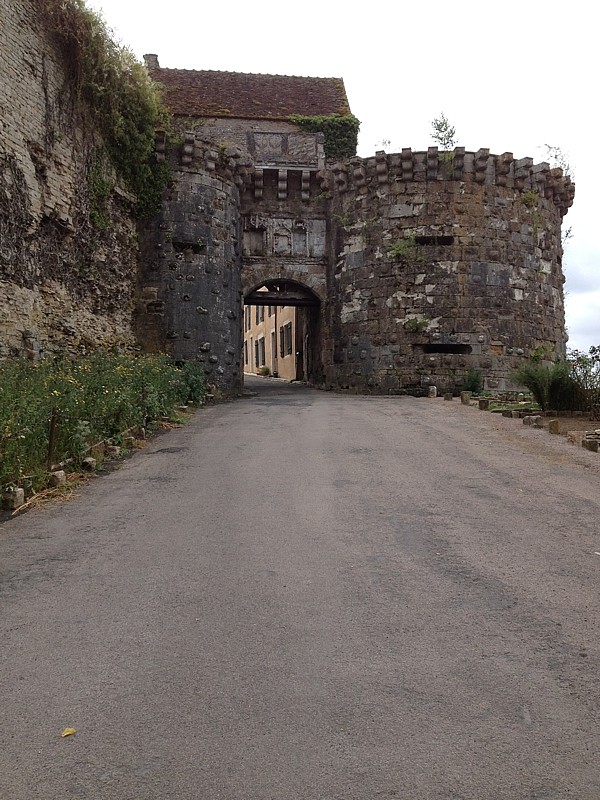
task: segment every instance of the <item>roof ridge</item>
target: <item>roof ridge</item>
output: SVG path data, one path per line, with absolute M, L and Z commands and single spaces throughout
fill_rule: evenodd
M 153 67 L 149 68 L 149 72 L 181 72 L 197 74 L 239 75 L 258 77 L 278 77 L 292 79 L 324 80 L 326 81 L 335 80 L 344 82 L 342 76 L 321 76 L 299 75 L 290 75 L 278 73 L 266 73 L 244 72 L 233 70 L 202 70 L 181 68 L 165 67 Z

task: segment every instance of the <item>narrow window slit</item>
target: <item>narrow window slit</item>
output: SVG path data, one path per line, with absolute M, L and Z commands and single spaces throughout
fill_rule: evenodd
M 430 236 L 415 236 L 415 243 L 418 245 L 434 245 L 449 246 L 454 244 L 454 237 L 447 235 L 432 235 Z

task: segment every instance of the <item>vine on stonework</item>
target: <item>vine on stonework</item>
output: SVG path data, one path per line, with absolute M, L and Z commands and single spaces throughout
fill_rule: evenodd
M 93 156 L 92 163 L 89 169 L 87 181 L 90 200 L 90 207 L 89 216 L 93 227 L 100 231 L 107 230 L 110 224 L 110 220 L 108 212 L 108 202 L 114 188 L 114 184 L 107 175 L 105 164 L 104 154 L 100 151 L 96 151 Z
M 323 133 L 325 137 L 324 149 L 326 157 L 330 159 L 350 157 L 356 155 L 359 128 L 361 123 L 355 116 L 351 115 L 310 116 L 294 115 L 289 117 L 290 121 L 299 126 L 303 131 L 311 133 Z
M 84 0 L 37 0 L 46 27 L 58 40 L 72 81 L 77 100 L 85 105 L 105 143 L 107 153 L 118 175 L 137 199 L 137 214 L 142 217 L 151 215 L 158 210 L 163 191 L 169 179 L 169 170 L 166 164 L 157 162 L 155 155 L 155 130 L 168 124 L 168 115 L 159 91 L 150 79 L 143 65 L 137 61 L 130 50 L 117 43 L 101 15 L 86 7 Z

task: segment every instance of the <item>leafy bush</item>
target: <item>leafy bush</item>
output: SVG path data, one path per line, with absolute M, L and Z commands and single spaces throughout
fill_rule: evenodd
M 462 388 L 463 391 L 469 391 L 475 394 L 479 394 L 483 387 L 483 380 L 481 371 L 473 368 L 469 370 L 469 371 L 463 383 Z
M 10 360 L 0 363 L 0 486 L 32 475 L 35 484 L 41 482 L 46 471 L 49 452 L 50 419 L 54 416 L 57 422 L 56 439 L 52 460 L 56 463 L 71 458 L 78 461 L 91 445 L 135 426 L 146 426 L 150 421 L 172 413 L 178 404 L 190 402 L 199 403 L 205 393 L 201 366 L 191 363 L 179 368 L 169 357 L 148 355 L 136 357 L 103 352 L 98 352 L 77 360 L 62 358 L 44 360 L 34 364 L 24 360 Z
M 181 373 L 181 379 L 185 387 L 187 387 L 187 397 L 185 397 L 185 390 L 182 388 L 181 398 L 183 402 L 199 405 L 203 401 L 205 394 L 205 382 L 203 369 L 198 363 L 192 362 L 186 362 L 180 367 Z
M 586 410 L 591 409 L 592 406 L 600 404 L 600 346 L 591 346 L 587 354 L 574 350 L 569 353 L 567 358 L 571 368 L 573 378 L 581 389 L 584 394 L 586 402 Z
M 574 377 L 571 364 L 565 361 L 558 361 L 550 367 L 548 383 L 548 408 L 559 411 L 585 410 L 586 405 L 585 393 Z
M 531 361 L 518 369 L 512 376 L 513 381 L 528 388 L 543 411 L 550 409 L 558 411 L 584 410 L 586 406 L 586 395 L 579 383 L 575 378 L 571 363 L 564 361 L 558 361 L 549 366 L 540 363 L 536 361 Z

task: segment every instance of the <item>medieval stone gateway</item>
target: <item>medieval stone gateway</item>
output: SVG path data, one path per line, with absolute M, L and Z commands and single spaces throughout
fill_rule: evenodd
M 227 393 L 242 389 L 243 306 L 261 301 L 256 290 L 267 288 L 270 305 L 306 305 L 303 333 L 308 349 L 304 367 L 307 379 L 317 386 L 359 392 L 390 393 L 460 386 L 469 370 L 480 370 L 487 388 L 506 388 L 513 369 L 535 352 L 551 359 L 565 354 L 561 221 L 573 201 L 574 185 L 558 168 L 484 150 L 378 152 L 371 158 L 335 154 L 317 120 L 350 119 L 350 109 L 342 80 L 167 69 L 160 68 L 157 56 L 145 57 L 152 78 L 163 85 L 177 136 L 157 132 L 156 158 L 170 161 L 173 178 L 158 216 L 136 229 L 129 195 L 116 187 L 108 208 L 109 223 L 102 232 L 91 228 L 82 188 L 98 147 L 98 135 L 68 110 L 68 78 L 55 43 L 42 28 L 32 0 L 14 0 L 0 36 L 5 56 L 0 67 L 0 106 L 10 109 L 0 143 L 0 357 L 27 353 L 31 359 L 52 351 L 78 352 L 99 345 L 140 348 L 203 362 L 209 381 Z M 314 123 L 310 132 L 299 119 Z
M 139 335 L 179 359 L 201 358 L 213 380 L 225 390 L 239 389 L 242 303 L 256 301 L 253 288 L 279 280 L 306 286 L 320 299 L 319 325 L 312 333 L 311 381 L 317 385 L 361 392 L 393 393 L 435 385 L 459 387 L 470 370 L 480 370 L 487 388 L 506 388 L 513 368 L 536 351 L 548 358 L 565 355 L 560 224 L 573 199 L 574 186 L 560 170 L 506 153 L 492 156 L 488 150 L 440 152 L 438 148 L 332 161 L 326 159 L 322 135 L 306 133 L 277 117 L 265 99 L 260 120 L 241 118 L 246 111 L 233 109 L 194 132 L 187 131 L 180 152 L 171 155 L 177 178 L 159 223 L 151 227 L 145 249 Z M 227 83 L 227 74 L 160 69 L 156 59 L 149 58 L 154 79 L 164 82 L 175 109 L 193 86 Z M 265 76 L 242 76 L 258 94 Z M 294 79 L 277 78 L 290 99 L 294 94 Z M 204 119 L 209 112 L 187 104 L 188 117 Z M 327 83 L 321 78 L 315 91 Z

